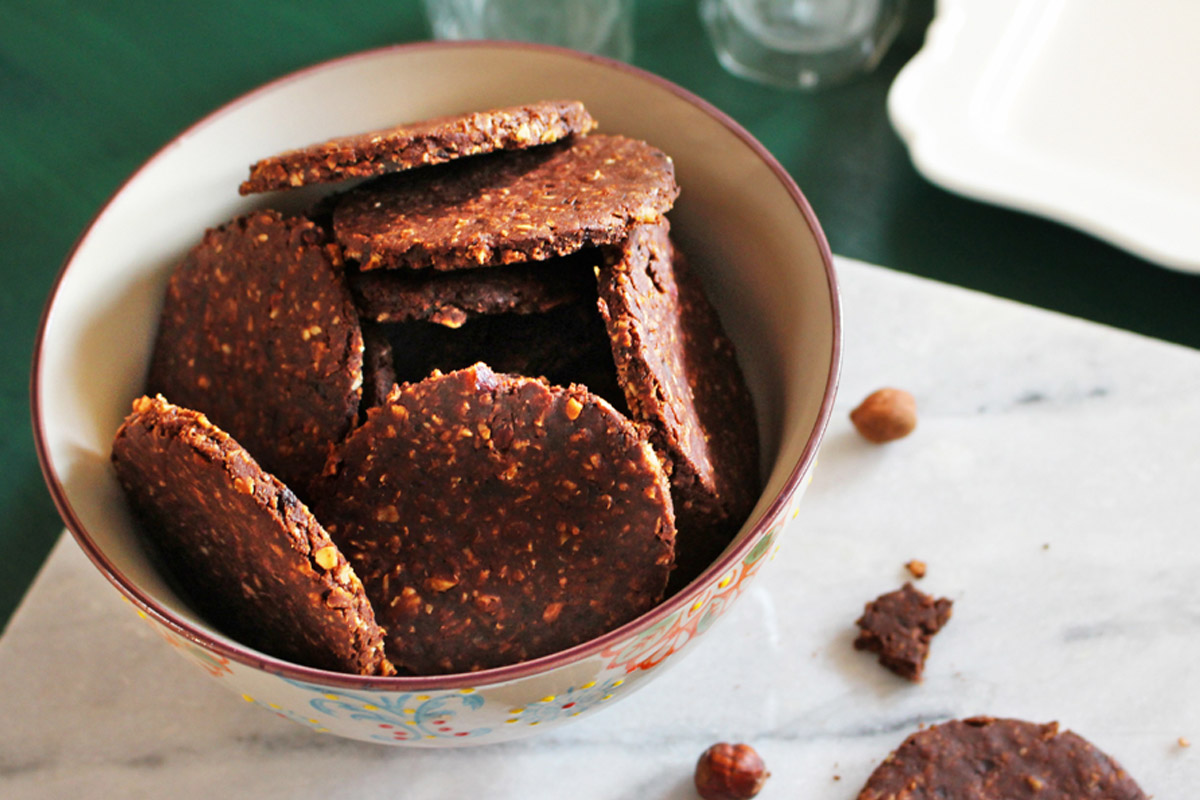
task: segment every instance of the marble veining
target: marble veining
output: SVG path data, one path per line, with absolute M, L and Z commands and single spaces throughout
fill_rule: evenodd
M 1112 753 L 1156 798 L 1189 798 L 1200 783 L 1200 746 L 1179 747 L 1181 735 L 1200 743 L 1200 539 L 1200 437 L 1195 398 L 1200 397 L 1200 353 L 841 259 L 847 345 L 840 400 L 810 489 L 778 555 L 744 597 L 680 663 L 625 701 L 539 738 L 467 750 L 400 751 L 317 734 L 258 709 L 186 664 L 107 586 L 68 537 L 61 541 L 0 642 L 0 795 L 6 798 L 131 797 L 455 797 L 692 798 L 691 768 L 700 751 L 716 740 L 747 741 L 758 747 L 773 774 L 762 796 L 851 800 L 875 764 L 921 724 L 980 713 L 1059 721 Z M 913 687 L 850 647 L 863 603 L 909 578 L 902 565 L 913 557 L 930 565 L 921 589 L 955 600 L 954 617 L 934 641 L 924 683 Z M 885 447 L 870 446 L 855 435 L 845 415 L 868 392 L 885 384 L 908 388 L 917 398 L 921 420 L 913 436 Z

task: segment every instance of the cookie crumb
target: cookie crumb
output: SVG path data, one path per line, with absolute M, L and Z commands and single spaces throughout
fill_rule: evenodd
M 1187 738 L 1182 736 L 1177 739 L 1179 747 L 1183 748 L 1187 748 L 1191 746 L 1191 741 Z
M 880 664 L 896 674 L 913 682 L 919 682 L 929 650 L 930 639 L 947 623 L 951 615 L 952 601 L 946 598 L 936 599 L 915 589 L 911 583 L 905 583 L 901 589 L 882 595 L 866 605 L 863 615 L 855 623 L 862 630 L 854 642 L 855 649 L 868 651 L 878 654 Z
M 925 577 L 927 570 L 927 566 L 924 561 L 913 559 L 906 563 L 905 566 L 908 571 L 914 578 L 919 579 Z

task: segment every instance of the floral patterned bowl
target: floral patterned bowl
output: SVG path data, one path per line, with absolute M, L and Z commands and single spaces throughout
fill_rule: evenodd
M 43 320 L 34 362 L 33 403 L 35 437 L 48 485 L 69 528 L 95 565 L 170 645 L 244 699 L 320 732 L 403 745 L 446 746 L 500 741 L 550 728 L 614 703 L 656 675 L 720 617 L 770 558 L 797 507 L 832 406 L 840 361 L 840 316 L 830 251 L 807 202 L 785 172 L 749 134 L 710 105 L 659 78 L 615 62 L 548 47 L 497 43 L 427 43 L 376 50 L 321 64 L 277 80 L 223 107 L 186 130 L 135 173 L 95 217 L 61 272 Z M 266 154 L 345 133 L 453 112 L 561 97 L 581 98 L 606 131 L 645 139 L 674 157 L 682 195 L 671 215 L 674 232 L 696 267 L 736 344 L 758 411 L 767 487 L 750 519 L 722 557 L 690 585 L 645 615 L 597 639 L 533 661 L 474 673 L 431 677 L 370 678 L 326 672 L 281 661 L 242 645 L 210 627 L 179 598 L 145 555 L 108 462 L 111 439 L 143 382 L 165 282 L 171 268 L 205 230 L 263 202 L 236 194 L 248 164 Z M 270 199 L 301 208 L 315 196 L 301 190 Z

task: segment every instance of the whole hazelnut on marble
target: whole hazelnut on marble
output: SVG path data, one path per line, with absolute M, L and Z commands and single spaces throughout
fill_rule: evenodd
M 747 800 L 758 794 L 769 775 L 761 758 L 753 748 L 745 744 L 718 743 L 707 749 L 701 756 L 696 766 L 694 779 L 697 791 L 704 800 Z
M 871 442 L 880 443 L 892 441 L 906 436 L 915 429 L 917 422 L 915 399 L 909 392 L 894 388 L 882 388 L 870 394 L 850 414 L 850 419 L 860 434 Z

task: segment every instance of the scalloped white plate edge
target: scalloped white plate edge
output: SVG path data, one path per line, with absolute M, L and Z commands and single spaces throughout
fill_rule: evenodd
M 1007 135 L 996 123 L 996 105 L 1020 103 L 1019 83 L 1040 78 L 1035 71 L 1013 80 L 1014 66 L 1037 70 L 1039 59 L 1025 57 L 1071 31 L 1054 25 L 1054 15 L 1077 12 L 1093 0 L 939 0 L 923 47 L 897 76 L 888 94 L 888 115 L 894 128 L 907 147 L 916 169 L 931 182 L 964 196 L 1038 215 L 1075 227 L 1163 267 L 1200 274 L 1200 182 L 1182 203 L 1178 191 L 1172 192 L 1149 177 L 1113 183 L 1104 173 L 1104 165 L 1056 160 Z M 1196 103 L 1165 123 L 1200 129 L 1200 92 Z M 1193 14 L 1186 0 L 1157 0 L 1158 11 Z M 1195 27 L 1179 25 L 1177 46 L 1194 47 Z M 1163 48 L 1173 44 L 1159 40 L 1136 42 L 1126 39 L 1125 46 Z M 1180 75 L 1177 80 L 1200 86 L 1198 79 Z M 1122 113 L 1115 101 L 1111 113 Z M 1149 81 L 1147 92 L 1157 88 Z

